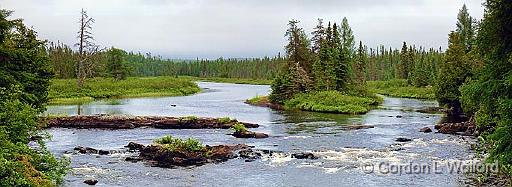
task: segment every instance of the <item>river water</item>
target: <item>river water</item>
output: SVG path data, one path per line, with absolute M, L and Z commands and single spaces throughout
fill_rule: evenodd
M 471 160 L 472 156 L 469 145 L 463 137 L 433 133 L 422 133 L 417 131 L 423 127 L 432 127 L 440 119 L 441 115 L 414 112 L 418 109 L 437 105 L 436 101 L 426 101 L 411 99 L 385 97 L 382 105 L 364 115 L 346 115 L 305 112 L 275 111 L 271 109 L 244 104 L 243 100 L 259 95 L 268 95 L 270 86 L 198 82 L 203 92 L 190 96 L 174 97 L 122 99 L 115 105 L 111 105 L 107 102 L 96 102 L 81 106 L 50 106 L 46 113 L 76 115 L 79 110 L 81 114 L 114 114 L 176 116 L 223 117 L 227 116 L 241 121 L 261 124 L 259 128 L 251 130 L 268 134 L 272 137 L 265 139 L 237 139 L 227 134 L 231 131 L 222 129 L 166 130 L 149 128 L 124 130 L 72 129 L 55 128 L 47 130 L 54 138 L 46 144 L 55 155 L 70 157 L 72 169 L 65 179 L 65 186 L 82 186 L 84 180 L 93 178 L 99 181 L 98 186 L 457 186 L 461 185 L 464 175 L 450 172 L 447 164 L 460 160 Z M 127 162 L 123 159 L 133 153 L 121 153 L 104 156 L 63 154 L 77 146 L 84 146 L 108 150 L 120 150 L 131 141 L 146 144 L 166 134 L 182 138 L 194 137 L 209 145 L 242 143 L 254 146 L 258 149 L 273 150 L 287 153 L 312 152 L 321 158 L 316 160 L 305 160 L 293 159 L 285 154 L 274 154 L 252 162 L 246 162 L 242 159 L 233 159 L 226 162 L 195 167 L 169 169 L 150 167 L 141 162 L 137 163 Z M 347 130 L 342 126 L 355 124 L 375 125 L 373 129 Z M 410 138 L 411 142 L 399 143 L 394 140 L 399 137 Z M 406 166 L 414 166 L 415 170 L 408 170 Z

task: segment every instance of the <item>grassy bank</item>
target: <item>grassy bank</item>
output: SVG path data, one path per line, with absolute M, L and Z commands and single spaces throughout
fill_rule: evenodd
M 306 111 L 329 113 L 354 114 L 362 114 L 366 113 L 376 106 L 382 102 L 382 98 L 375 96 L 355 96 L 349 95 L 336 91 L 323 91 L 321 92 L 317 92 L 305 94 L 298 94 L 293 98 L 285 102 L 284 107 L 285 109 L 292 110 L 296 109 Z M 267 96 L 258 96 L 247 100 L 246 103 L 253 105 L 260 106 L 272 106 Z
M 408 98 L 423 99 L 435 99 L 434 89 L 430 86 L 426 87 L 415 87 L 408 84 L 406 80 L 391 80 L 387 81 L 367 81 L 367 85 L 370 91 L 376 93 L 389 96 L 396 97 Z
M 292 109 L 298 109 L 306 111 L 322 112 L 331 113 L 356 114 L 362 114 L 366 113 L 383 101 L 382 98 L 375 96 L 365 96 L 365 97 L 346 95 L 337 91 L 323 91 L 321 92 L 317 92 L 305 94 L 300 94 L 289 100 L 285 104 L 285 108 Z
M 203 81 L 210 82 L 225 83 L 244 84 L 264 85 L 270 85 L 272 82 L 272 80 L 260 79 L 252 79 L 232 78 L 228 78 L 212 77 L 208 78 L 194 77 L 193 77 L 186 76 L 181 78 L 189 79 L 195 81 Z
M 52 80 L 49 93 L 50 104 L 54 105 L 59 104 L 77 104 L 90 102 L 96 99 L 115 98 L 144 97 L 177 96 L 189 95 L 199 92 L 200 88 L 189 79 L 185 78 L 159 77 L 134 78 L 132 77 L 125 80 L 118 81 L 108 78 L 98 78 L 88 79 L 81 90 L 78 88 L 76 79 L 58 79 Z

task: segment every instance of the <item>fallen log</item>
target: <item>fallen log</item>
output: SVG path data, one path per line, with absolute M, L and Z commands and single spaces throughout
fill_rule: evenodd
M 49 128 L 68 128 L 91 129 L 95 128 L 104 129 L 130 129 L 144 127 L 149 127 L 161 129 L 230 129 L 234 124 L 239 123 L 243 124 L 247 128 L 256 128 L 260 125 L 249 123 L 239 122 L 233 119 L 226 120 L 226 118 L 208 118 L 186 117 L 168 117 L 146 116 L 135 116 L 113 115 L 93 115 L 89 116 L 80 116 L 58 117 L 47 119 Z

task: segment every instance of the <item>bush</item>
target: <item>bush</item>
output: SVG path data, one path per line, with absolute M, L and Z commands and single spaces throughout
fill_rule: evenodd
M 240 123 L 237 123 L 230 128 L 236 132 L 234 133 L 244 133 L 248 131 L 244 124 Z
M 169 150 L 174 151 L 185 151 L 194 152 L 202 150 L 205 147 L 196 139 L 189 138 L 185 140 L 184 140 L 177 138 L 175 138 L 169 135 L 156 140 L 155 139 L 155 143 L 160 144 L 164 146 Z

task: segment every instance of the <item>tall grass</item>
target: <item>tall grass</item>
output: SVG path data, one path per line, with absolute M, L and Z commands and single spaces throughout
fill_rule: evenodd
M 136 97 L 147 97 L 170 96 L 177 96 L 188 95 L 199 92 L 200 88 L 189 79 L 166 77 L 136 78 L 132 77 L 125 80 L 116 81 L 116 80 L 109 78 L 96 78 L 88 79 L 82 89 L 79 89 L 76 82 L 76 79 L 56 79 L 52 81 L 49 92 L 50 103 L 59 104 L 73 103 L 73 101 L 81 101 L 79 102 L 89 101 L 93 99 L 115 98 Z
M 368 87 L 372 92 L 384 95 L 395 97 L 409 98 L 424 99 L 435 99 L 435 95 L 434 90 L 431 86 L 421 87 L 415 87 L 408 84 L 407 80 L 399 79 L 383 81 L 368 81 L 367 84 Z

